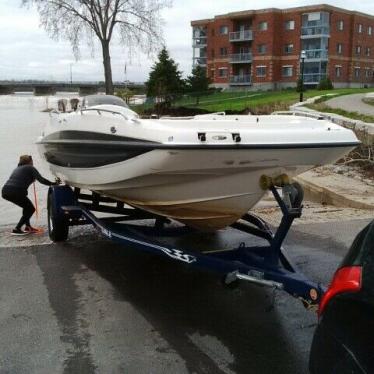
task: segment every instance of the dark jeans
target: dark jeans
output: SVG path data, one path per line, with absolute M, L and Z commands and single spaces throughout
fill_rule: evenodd
M 9 186 L 4 186 L 2 190 L 2 197 L 7 200 L 23 208 L 23 214 L 21 218 L 16 227 L 16 228 L 20 229 L 25 224 L 30 226 L 30 219 L 35 211 L 34 205 L 32 203 L 28 198 L 26 194 L 23 190 L 17 188 L 13 188 Z

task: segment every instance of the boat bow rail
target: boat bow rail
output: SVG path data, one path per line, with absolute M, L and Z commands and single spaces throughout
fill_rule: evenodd
M 49 233 L 52 241 L 62 241 L 67 239 L 69 226 L 91 224 L 102 234 L 109 239 L 139 250 L 154 253 L 189 266 L 212 271 L 220 275 L 225 285 L 234 286 L 240 281 L 245 281 L 253 284 L 285 291 L 294 297 L 299 298 L 308 309 L 314 309 L 318 304 L 324 292 L 324 287 L 308 279 L 293 264 L 282 247 L 282 243 L 290 228 L 294 219 L 300 217 L 302 209 L 302 191 L 300 186 L 286 183 L 284 195 L 288 198 L 282 198 L 271 180 L 267 180 L 268 186 L 281 208 L 283 215 L 281 222 L 277 230 L 273 232 L 265 221 L 254 215 L 248 213 L 230 227 L 266 240 L 268 245 L 247 246 L 243 243 L 236 247 L 228 250 L 210 250 L 206 252 L 192 249 L 188 250 L 162 244 L 152 237 L 167 236 L 180 236 L 192 230 L 187 227 L 167 227 L 168 219 L 135 208 L 127 207 L 122 203 L 96 194 L 84 194 L 78 189 L 73 190 L 68 186 L 53 186 L 49 188 L 48 203 Z M 99 218 L 92 211 L 117 214 L 115 216 Z M 144 224 L 144 220 L 154 220 L 154 225 Z

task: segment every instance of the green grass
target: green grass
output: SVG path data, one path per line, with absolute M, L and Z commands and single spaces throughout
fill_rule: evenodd
M 248 110 L 252 113 L 257 114 L 267 114 L 277 110 L 287 110 L 290 105 L 299 101 L 299 93 L 294 90 L 283 90 L 281 91 L 245 91 L 223 92 L 200 96 L 198 105 L 196 104 L 197 100 L 195 96 L 185 96 L 173 103 L 173 107 L 182 107 L 197 108 L 209 111 L 209 112 L 234 111 L 238 112 Z M 320 91 L 315 89 L 304 92 L 304 100 L 311 97 L 330 94 L 337 96 L 358 93 L 374 92 L 374 88 L 370 89 L 337 89 Z M 137 111 L 142 112 L 148 108 L 152 108 L 154 104 L 145 104 L 132 107 Z M 322 102 L 332 97 L 330 96 L 325 96 L 318 101 Z
M 374 106 L 374 98 L 366 98 L 362 100 L 364 101 L 363 102 L 367 104 L 372 105 Z

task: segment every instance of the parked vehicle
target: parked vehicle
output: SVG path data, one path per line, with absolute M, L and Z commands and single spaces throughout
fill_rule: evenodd
M 335 373 L 339 374 L 374 373 L 374 220 L 365 227 L 356 237 L 349 251 L 333 277 L 331 284 L 322 299 L 319 308 L 319 323 L 314 335 L 310 357 L 309 367 L 312 374 L 325 374 Z

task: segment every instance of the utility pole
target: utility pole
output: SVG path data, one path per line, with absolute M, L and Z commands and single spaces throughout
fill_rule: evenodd
M 72 65 L 74 64 L 70 63 L 70 82 L 71 86 L 73 82 L 72 75 Z

